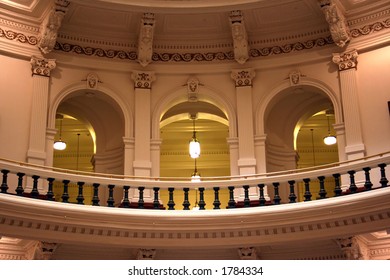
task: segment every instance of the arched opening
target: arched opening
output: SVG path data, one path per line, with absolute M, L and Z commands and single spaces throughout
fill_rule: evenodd
M 323 143 L 323 138 L 328 135 L 328 119 L 330 132 L 335 135 L 332 125 L 335 121 L 334 109 L 331 99 L 320 89 L 310 85 L 304 85 L 297 87 L 288 87 L 279 92 L 269 103 L 265 113 L 264 124 L 265 134 L 267 135 L 266 146 L 266 156 L 267 172 L 289 170 L 334 162 L 338 161 L 338 155 L 337 144 L 332 146 L 328 146 Z M 280 191 L 282 199 L 287 201 L 288 191 L 287 186 L 281 186 Z M 303 190 L 299 183 L 297 193 L 302 197 Z M 317 182 L 311 182 L 314 194 L 316 186 Z M 269 188 L 270 196 L 273 196 L 273 190 Z
M 200 101 L 196 102 L 183 102 L 172 107 L 162 116 L 160 123 L 160 137 L 162 140 L 160 162 L 160 177 L 179 177 L 189 181 L 196 168 L 200 175 L 201 179 L 207 177 L 217 177 L 230 176 L 230 155 L 227 140 L 229 137 L 229 129 L 227 117 L 218 107 L 206 102 Z M 194 122 L 193 117 L 195 117 L 195 126 L 196 134 L 201 146 L 201 153 L 199 158 L 195 159 L 191 158 L 189 154 L 189 142 L 192 138 L 194 127 Z M 206 209 L 212 209 L 213 195 L 212 190 L 206 190 L 205 197 L 206 205 Z M 193 207 L 196 201 L 196 192 L 190 192 L 189 200 Z M 162 191 L 160 195 L 162 201 L 165 205 L 168 199 L 168 195 L 166 191 Z M 221 202 L 228 201 L 228 194 L 221 192 L 220 195 Z M 175 191 L 175 195 L 179 201 L 183 197 L 183 193 L 179 190 Z
M 66 96 L 58 105 L 56 113 L 56 123 L 57 135 L 55 135 L 55 141 L 59 139 L 59 133 L 62 133 L 61 137 L 67 144 L 66 150 L 58 151 L 54 150 L 53 155 L 53 166 L 56 167 L 84 171 L 113 174 L 124 174 L 124 148 L 123 139 L 125 131 L 125 126 L 124 115 L 116 101 L 106 94 L 96 90 L 76 90 Z M 86 204 L 91 202 L 92 194 L 92 186 L 84 186 L 84 195 Z M 77 187 L 69 187 L 69 202 L 75 201 L 77 196 Z M 58 193 L 55 199 L 61 199 L 62 187 L 62 182 L 56 182 L 55 189 Z M 101 197 L 102 204 L 105 203 L 107 194 L 102 192 Z M 115 201 L 120 201 L 121 194 L 122 193 L 115 194 Z

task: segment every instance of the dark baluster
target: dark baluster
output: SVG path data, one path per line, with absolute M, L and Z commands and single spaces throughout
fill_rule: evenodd
M 141 187 L 143 186 L 139 187 L 138 186 L 139 196 L 138 203 L 138 207 L 139 209 L 143 209 L 144 207 L 144 191 L 145 187 Z
M 259 192 L 259 205 L 261 206 L 265 206 L 266 200 L 264 196 L 264 189 L 265 185 L 263 184 L 258 184 Z
M 23 186 L 23 177 L 26 175 L 23 173 L 17 173 L 18 179 L 18 185 L 16 189 L 15 190 L 16 194 L 19 196 L 23 196 L 24 191 Z
M 221 204 L 219 200 L 219 189 L 221 188 L 217 187 L 212 188 L 214 189 L 214 204 L 213 202 L 214 207 L 213 209 L 215 210 L 220 209 L 220 204 Z
M 92 202 L 92 206 L 97 206 L 101 205 L 99 203 L 100 201 L 98 193 L 99 193 L 99 188 L 100 184 L 98 183 L 93 183 L 93 193 Z
M 69 185 L 70 181 L 68 180 L 63 180 L 63 193 L 61 197 L 62 198 L 62 202 L 67 203 L 69 202 L 68 183 Z
M 349 189 L 351 193 L 355 193 L 357 190 L 358 189 L 355 183 L 355 179 L 354 174 L 357 173 L 353 170 L 347 172 L 350 176 L 350 184 Z
M 276 205 L 280 204 L 281 199 L 279 195 L 279 184 L 278 182 L 274 182 L 273 184 L 274 188 L 274 204 Z
M 370 178 L 370 172 L 371 168 L 370 167 L 367 167 L 363 168 L 363 169 L 365 173 L 365 181 L 364 186 L 366 190 L 371 190 L 371 189 L 373 185 Z
M 310 179 L 308 178 L 304 178 L 306 179 L 303 179 L 305 187 L 305 191 L 304 196 L 305 197 L 304 201 L 311 201 L 312 193 L 311 195 L 310 188 Z
M 289 180 L 291 181 L 288 181 L 290 187 L 289 202 L 290 203 L 295 203 L 296 201 L 297 195 L 296 197 L 295 190 L 294 186 L 295 182 L 294 180 Z
M 327 194 L 326 189 L 325 191 L 325 186 L 324 182 L 325 178 L 324 176 L 320 176 L 318 177 L 320 185 L 319 195 L 320 197 L 318 198 L 322 199 L 326 198 Z
M 8 170 L 4 170 L 4 169 L 0 171 L 3 173 L 2 182 L 0 189 L 1 189 L 1 193 L 7 193 L 8 188 L 7 177 L 8 179 L 8 174 L 10 171 Z
M 379 164 L 378 167 L 380 167 L 381 178 L 380 181 L 381 187 L 387 187 L 388 181 L 386 177 L 385 171 L 385 167 L 388 165 L 385 164 Z
M 47 178 L 48 184 L 48 190 L 46 196 L 47 196 L 47 200 L 54 201 L 53 182 L 54 183 L 55 178 Z
M 130 186 L 123 186 L 124 194 L 124 196 L 122 204 L 123 208 L 128 208 L 130 207 L 129 194 L 129 190 Z
M 340 174 L 337 173 L 332 175 L 334 177 L 335 181 L 335 186 L 334 190 L 335 196 L 340 196 L 342 194 L 342 190 L 340 186 Z
M 235 187 L 234 186 L 230 186 L 228 187 L 229 191 L 229 196 L 228 207 L 226 208 L 235 208 L 236 204 L 236 203 L 234 199 L 234 191 Z
M 38 179 L 41 177 L 37 175 L 33 175 L 32 177 L 33 179 L 33 187 L 31 191 L 31 197 L 34 198 L 38 198 L 39 194 L 38 187 Z
M 79 204 L 83 205 L 84 204 L 83 200 L 84 202 L 83 189 L 83 185 L 86 183 L 82 182 L 78 182 L 77 185 L 78 183 L 78 195 L 76 199 L 77 200 L 77 204 Z
M 167 204 L 168 206 L 168 210 L 175 210 L 174 205 L 175 207 L 174 198 L 174 188 L 168 188 L 169 196 L 169 200 Z
M 244 207 L 250 207 L 249 191 L 249 185 L 245 185 L 243 186 L 244 190 Z
M 154 209 L 159 209 L 160 207 L 159 196 L 159 192 L 160 188 L 156 187 L 153 188 L 154 192 L 154 198 L 153 205 Z
M 184 199 L 183 204 L 182 204 L 184 208 L 182 209 L 185 210 L 190 210 L 189 206 L 190 206 L 189 198 L 188 196 L 189 188 L 183 188 L 184 194 Z
M 204 190 L 206 189 L 202 188 L 199 188 L 199 201 L 198 206 L 199 204 L 199 210 L 205 210 L 205 206 L 206 204 L 204 200 Z
M 108 187 L 108 192 L 107 207 L 114 207 L 114 203 L 115 203 L 113 195 L 114 191 L 115 185 L 109 184 Z

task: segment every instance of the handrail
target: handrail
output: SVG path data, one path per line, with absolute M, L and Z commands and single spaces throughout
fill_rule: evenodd
M 287 182 L 291 180 L 301 180 L 304 178 L 316 178 L 319 176 L 331 176 L 336 173 L 346 173 L 350 170 L 360 170 L 366 167 L 376 167 L 381 163 L 390 164 L 390 152 L 386 152 L 380 154 L 374 155 L 359 159 L 341 162 L 306 168 L 259 174 L 252 174 L 240 176 L 214 177 L 205 177 L 199 182 L 193 182 L 182 179 L 184 178 L 170 177 L 148 177 L 108 174 L 77 171 L 33 164 L 0 158 L 0 169 L 10 170 L 14 173 L 20 172 L 29 175 L 37 175 L 41 178 L 54 178 L 57 180 L 69 180 L 74 182 L 97 183 L 104 185 L 114 184 L 119 186 L 130 185 L 143 186 L 147 188 L 152 188 L 157 186 L 163 189 L 167 189 L 177 186 L 182 188 L 184 187 L 192 189 L 200 187 L 211 188 L 216 186 L 221 187 L 227 187 L 233 185 L 256 185 L 260 182 L 263 184 L 271 184 L 275 182 Z

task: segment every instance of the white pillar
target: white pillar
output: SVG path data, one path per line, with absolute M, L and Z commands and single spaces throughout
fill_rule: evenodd
M 30 124 L 29 143 L 27 154 L 27 162 L 40 165 L 44 165 L 47 164 L 46 144 L 47 130 L 47 117 L 49 97 L 49 91 L 50 73 L 56 66 L 55 59 L 50 59 L 40 58 L 33 56 L 30 61 L 32 68 L 32 78 L 33 80 L 32 97 Z M 25 191 L 30 191 L 32 183 L 28 181 Z M 43 191 L 42 182 L 38 187 L 39 192 Z
M 124 147 L 124 175 L 130 175 L 130 176 L 134 175 L 133 169 L 134 153 L 134 138 L 129 138 L 123 137 Z
M 339 69 L 339 73 L 343 112 L 345 127 L 345 152 L 348 160 L 358 159 L 364 157 L 365 153 L 365 147 L 362 134 L 359 105 L 358 87 L 356 74 L 357 60 L 358 54 L 356 50 L 353 50 L 342 53 L 337 53 L 333 54 L 333 62 L 337 64 Z
M 254 132 L 252 106 L 252 80 L 255 75 L 254 71 L 250 69 L 246 69 L 244 70 L 233 70 L 231 77 L 235 80 L 236 90 L 237 113 L 238 123 L 238 135 L 239 155 L 238 164 L 239 174 L 241 175 L 256 174 L 256 160 L 254 154 Z
M 152 139 L 151 142 L 151 148 L 150 146 L 151 152 L 151 161 L 152 165 L 151 176 L 154 177 L 159 177 L 160 175 L 160 150 L 162 141 L 159 139 Z
M 229 146 L 230 162 L 230 172 L 231 176 L 235 176 L 239 175 L 238 164 L 239 155 L 238 148 L 238 138 L 229 138 L 228 137 L 227 142 Z

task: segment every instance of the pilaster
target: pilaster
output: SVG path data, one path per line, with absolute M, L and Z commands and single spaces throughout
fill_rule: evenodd
M 333 53 L 333 62 L 337 64 L 339 69 L 340 86 L 342 99 L 343 111 L 345 126 L 345 151 L 347 159 L 351 160 L 364 157 L 365 151 L 365 147 L 363 140 L 361 125 L 359 104 L 358 87 L 356 74 L 357 60 L 358 54 L 356 50 L 352 50 L 342 53 Z
M 241 70 L 233 70 L 231 76 L 235 80 L 238 124 L 238 140 L 239 148 L 238 146 L 239 153 L 238 166 L 240 175 L 255 174 L 256 172 L 256 161 L 254 153 L 254 134 L 252 102 L 252 80 L 256 73 L 251 69 L 243 69 Z

